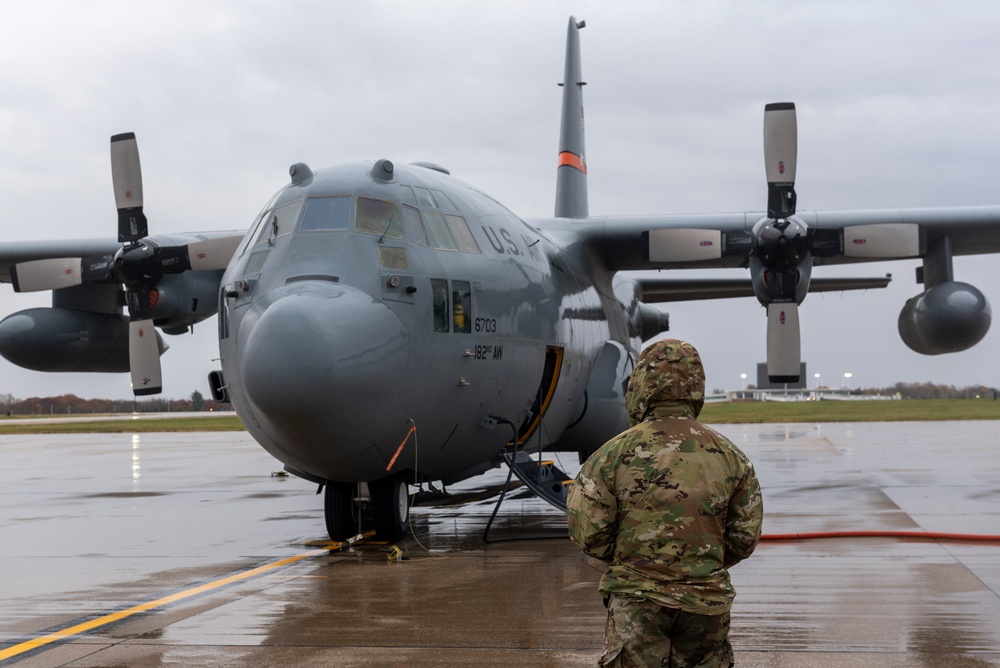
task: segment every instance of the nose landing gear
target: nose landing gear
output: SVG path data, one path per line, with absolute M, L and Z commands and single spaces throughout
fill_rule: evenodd
M 409 503 L 408 486 L 401 475 L 394 475 L 369 483 L 369 489 L 371 494 L 376 534 L 380 539 L 396 542 L 402 538 L 406 533 L 409 521 Z
M 338 541 L 345 541 L 361 532 L 362 504 L 359 492 L 359 484 L 328 481 L 325 485 L 324 507 L 326 526 L 331 540 Z
M 374 526 L 377 539 L 395 543 L 405 536 L 409 521 L 409 503 L 408 486 L 403 476 L 398 474 L 368 483 L 348 483 L 328 481 L 325 486 L 324 508 L 327 531 L 333 541 L 343 541 L 362 533 L 366 525 Z

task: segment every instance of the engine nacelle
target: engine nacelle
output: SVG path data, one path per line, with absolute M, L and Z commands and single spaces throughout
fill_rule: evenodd
M 177 334 L 187 332 L 189 327 L 210 317 L 218 311 L 218 294 L 221 272 L 209 271 L 190 271 L 180 275 L 166 275 L 160 282 L 155 290 L 156 296 L 150 316 L 158 327 L 168 334 Z
M 15 313 L 0 321 L 0 355 L 12 363 L 31 370 L 53 372 L 129 372 L 129 358 L 128 319 L 121 315 L 98 313 L 61 308 L 34 308 Z M 168 348 L 157 333 L 157 340 L 161 354 Z
M 564 432 L 555 448 L 567 451 L 577 450 L 581 463 L 604 443 L 628 427 L 629 421 L 624 409 L 627 383 L 634 366 L 634 360 L 622 344 L 616 341 L 606 341 L 592 367 L 586 390 L 586 399 L 582 413 Z
M 991 323 L 991 309 L 984 295 L 974 286 L 959 282 L 943 282 L 908 300 L 899 315 L 898 327 L 901 338 L 908 347 L 921 354 L 931 355 L 963 351 L 975 345 L 985 336 Z
M 794 295 L 794 302 L 800 305 L 807 295 L 809 290 L 813 262 L 812 257 L 807 255 L 799 264 L 791 267 L 784 267 L 785 271 L 776 270 L 767 266 L 755 256 L 750 256 L 749 263 L 751 282 L 755 295 L 762 306 L 777 302 L 790 301 L 789 296 Z M 789 280 L 793 282 L 789 285 L 781 285 L 780 282 Z
M 654 307 L 640 301 L 637 305 L 637 313 L 640 326 L 639 328 L 642 341 L 646 341 L 665 331 L 669 331 L 669 314 L 658 310 Z

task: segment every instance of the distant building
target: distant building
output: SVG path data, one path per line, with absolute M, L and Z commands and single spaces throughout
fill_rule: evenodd
M 758 363 L 757 368 L 757 378 L 756 387 L 759 389 L 807 389 L 807 384 L 806 363 L 801 361 L 800 366 L 799 381 L 795 383 L 772 383 L 768 380 L 767 363 Z

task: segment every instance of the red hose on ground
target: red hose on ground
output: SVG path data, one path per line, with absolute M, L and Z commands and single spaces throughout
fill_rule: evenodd
M 947 533 L 916 531 L 834 531 L 832 532 L 796 533 L 776 534 L 764 534 L 760 536 L 760 541 L 791 541 L 830 538 L 884 537 L 891 538 L 913 538 L 934 540 L 1000 542 L 1000 535 L 970 534 Z

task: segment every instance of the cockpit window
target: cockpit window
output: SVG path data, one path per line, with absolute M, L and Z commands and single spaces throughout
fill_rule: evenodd
M 299 199 L 277 207 L 275 209 L 266 211 L 261 217 L 252 233 L 248 237 L 247 247 L 255 247 L 265 243 L 272 244 L 274 240 L 290 233 L 297 221 L 299 213 L 302 207 L 303 200 Z
M 359 197 L 357 201 L 356 214 L 356 229 L 361 232 L 398 239 L 402 238 L 402 227 L 396 203 L 392 202 Z
M 431 279 L 432 302 L 433 308 L 433 323 L 435 332 L 450 332 L 450 315 L 448 285 L 448 281 L 444 279 Z
M 481 250 L 471 232 L 464 218 L 456 215 L 445 215 L 444 217 L 460 249 L 465 252 L 476 253 L 481 253 Z
M 254 243 L 260 243 L 265 237 L 269 243 L 275 239 L 289 234 L 293 229 L 298 219 L 303 204 L 303 200 L 300 199 L 293 202 L 276 207 L 270 222 L 270 228 L 266 222 L 259 239 Z
M 453 331 L 459 333 L 471 333 L 472 329 L 471 304 L 471 284 L 467 281 L 459 281 L 457 280 L 452 282 L 453 294 Z
M 422 224 L 419 211 L 415 208 L 404 204 L 402 207 L 403 217 L 403 222 L 407 238 L 410 242 L 424 246 L 428 246 L 428 240 Z
M 378 251 L 380 266 L 384 269 L 403 271 L 408 271 L 408 263 L 406 249 L 401 247 L 393 247 L 379 244 Z
M 458 212 L 459 210 L 456 205 L 452 202 L 444 192 L 440 190 L 433 189 L 431 191 L 439 209 L 454 212 Z
M 436 249 L 457 251 L 459 248 L 441 213 L 424 212 L 425 219 L 427 223 L 427 229 L 431 244 Z
M 272 212 L 269 208 L 266 211 L 262 212 L 244 239 L 238 251 L 238 255 L 241 257 L 257 238 L 264 223 L 264 221 L 269 219 Z
M 237 252 L 237 256 L 242 256 L 257 238 L 261 227 L 266 219 L 268 219 L 274 202 L 283 190 L 280 190 L 272 196 L 264 206 L 249 229 Z
M 410 204 L 416 206 L 417 204 L 412 187 L 405 185 L 399 185 L 400 200 L 405 204 Z
M 305 208 L 299 228 L 300 231 L 338 230 L 349 228 L 351 208 L 351 196 L 322 197 L 313 197 L 306 200 Z
M 439 208 L 430 191 L 426 188 L 414 186 L 413 189 L 417 199 L 417 203 L 420 207 L 435 208 Z

